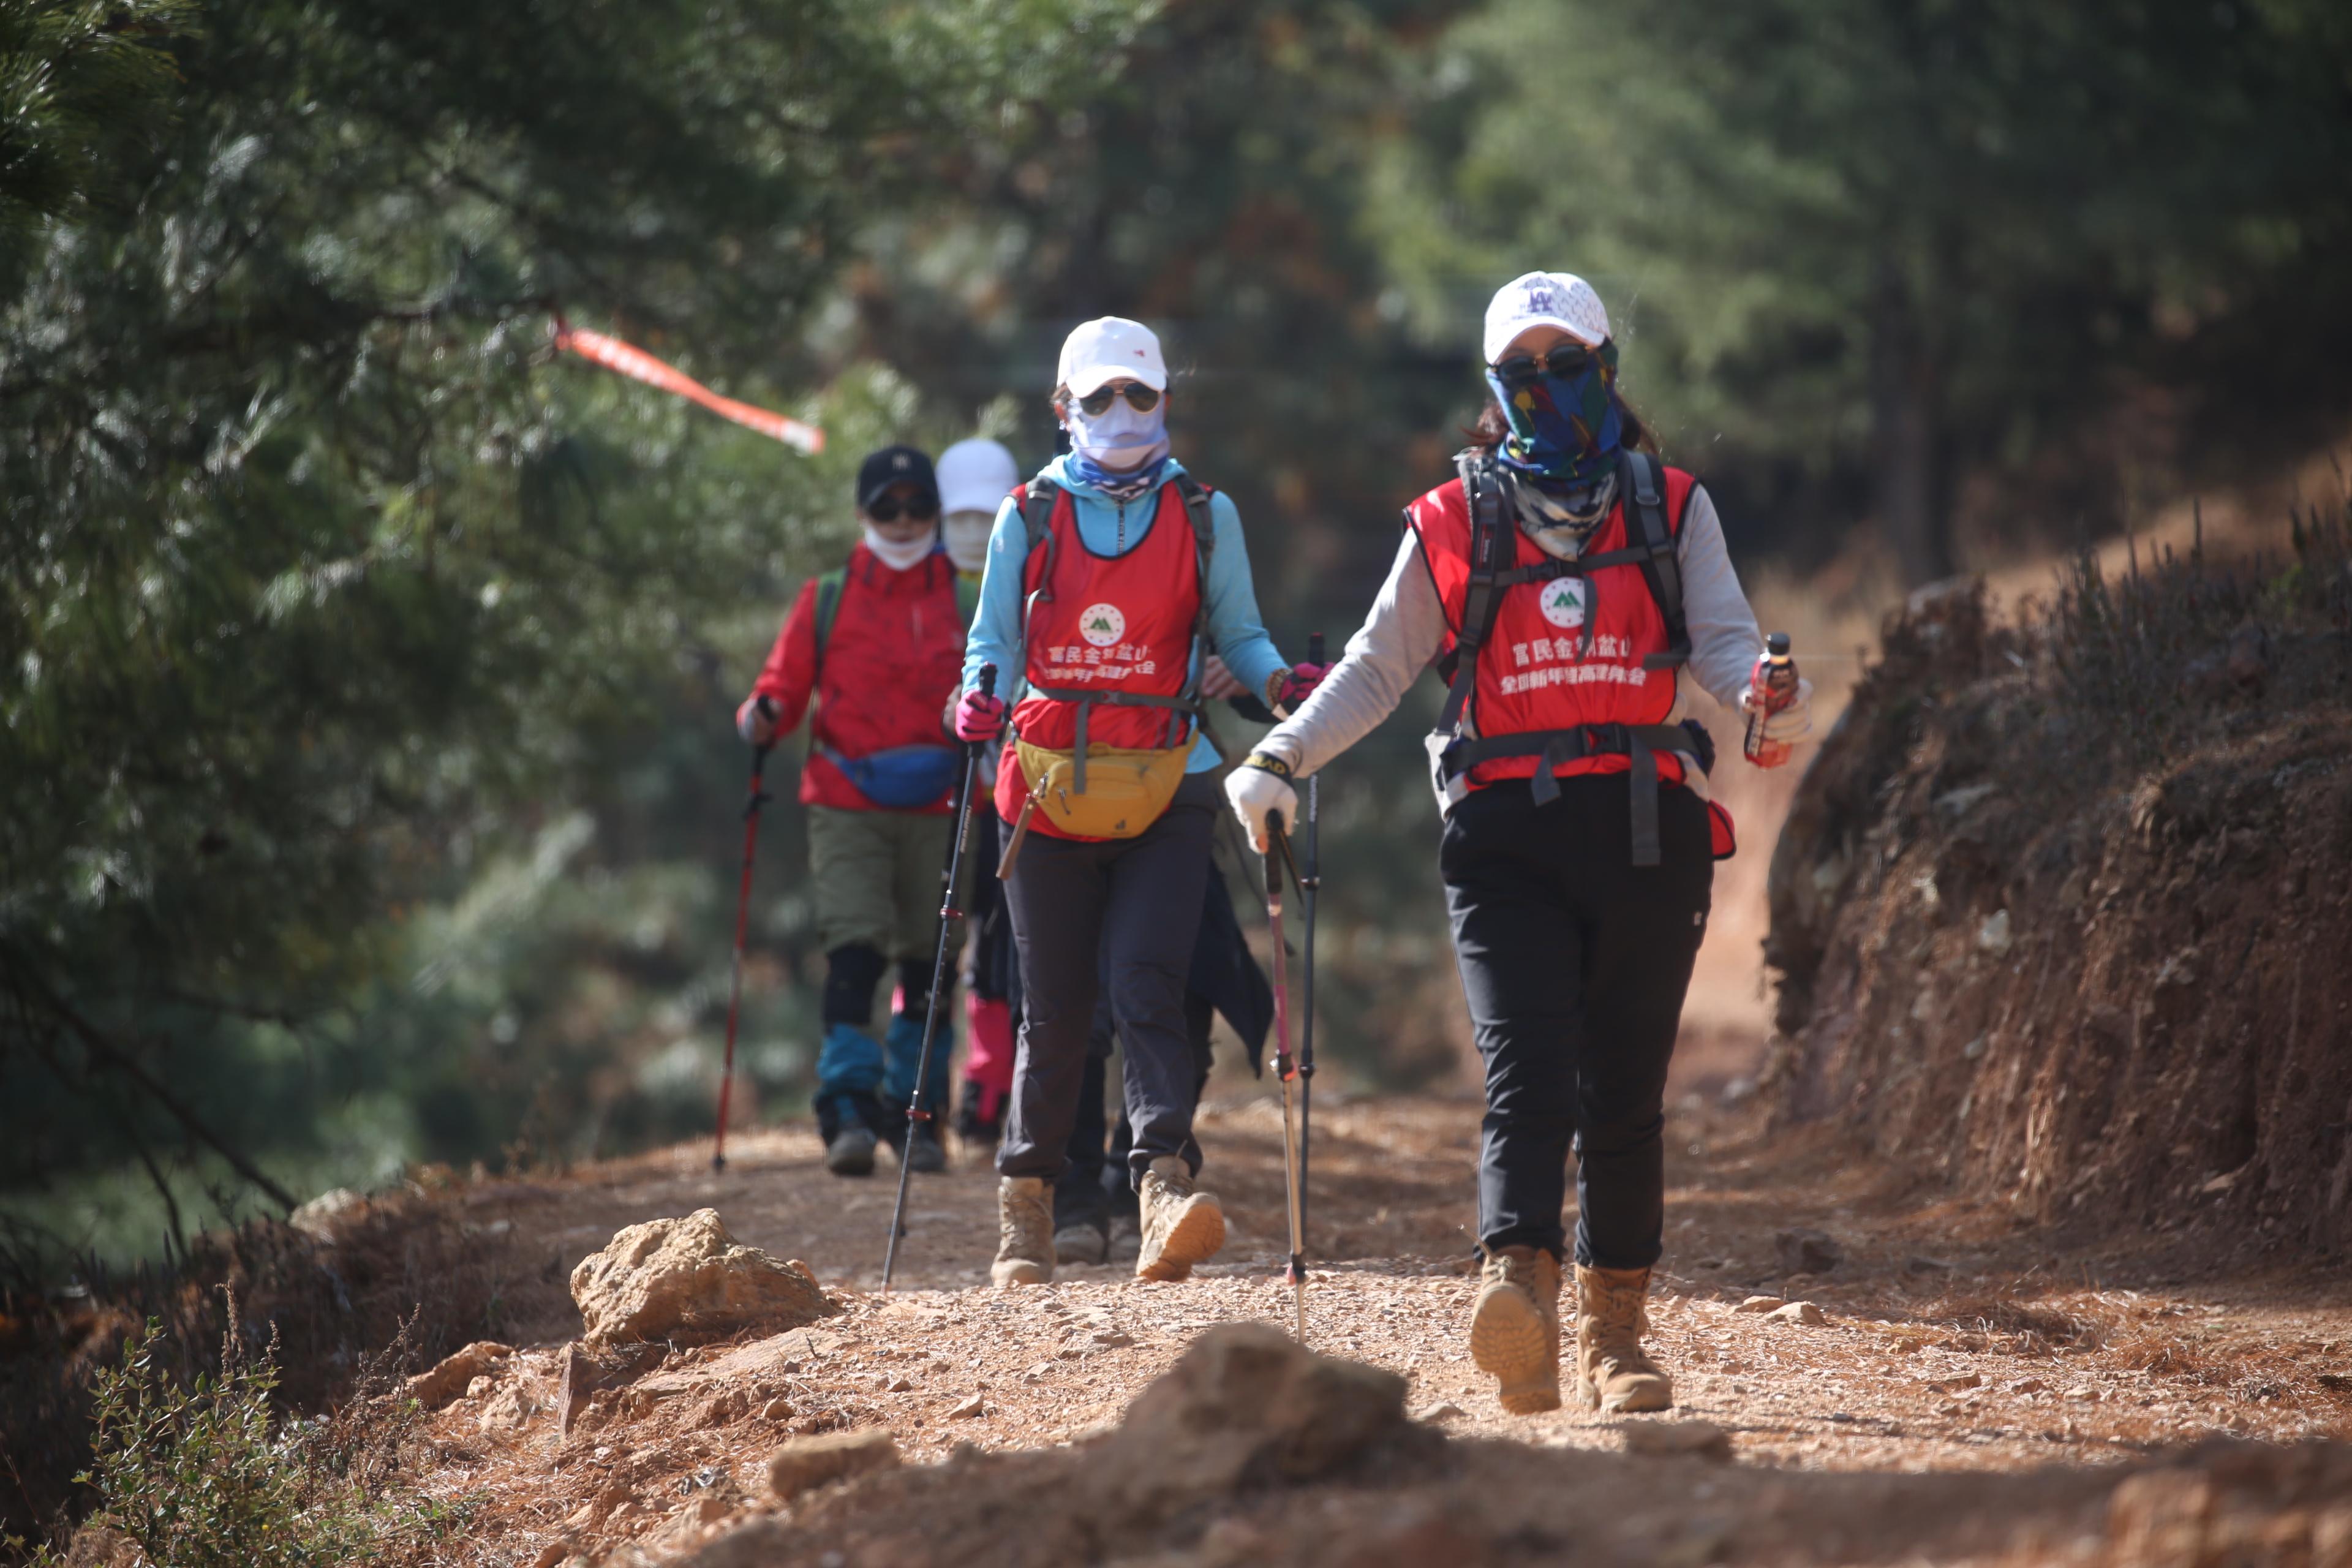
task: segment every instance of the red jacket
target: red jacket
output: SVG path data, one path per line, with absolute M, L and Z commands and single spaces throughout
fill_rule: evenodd
M 826 748 L 854 759 L 898 746 L 954 744 L 942 731 L 942 714 L 960 680 L 965 637 L 951 562 L 939 551 L 905 571 L 891 571 L 861 542 L 853 552 L 820 669 L 816 642 L 816 579 L 803 585 L 752 690 L 777 704 L 776 734 L 796 729 L 813 696 L 817 700 L 809 753 L 803 771 L 799 798 L 803 803 L 850 809 L 877 809 L 824 753 Z M 950 803 L 944 797 L 928 810 L 944 813 Z

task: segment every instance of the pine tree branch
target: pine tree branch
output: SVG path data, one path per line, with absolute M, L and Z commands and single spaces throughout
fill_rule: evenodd
M 171 1115 L 193 1138 L 213 1151 L 248 1183 L 265 1192 L 290 1215 L 299 1201 L 211 1129 L 183 1100 L 38 978 L 18 964 L 11 966 L 19 1013 L 28 1013 L 27 997 L 67 1027 L 94 1061 L 110 1072 L 119 1073 Z M 37 1031 L 26 1030 L 26 1043 L 63 1081 L 71 1081 L 61 1062 L 40 1041 Z

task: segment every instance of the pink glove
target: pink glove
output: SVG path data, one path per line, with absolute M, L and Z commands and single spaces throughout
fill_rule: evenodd
M 995 739 L 1002 731 L 1007 707 L 1002 699 L 972 690 L 964 695 L 956 711 L 955 731 L 959 739 L 971 743 L 984 743 Z
M 1318 664 L 1301 662 L 1286 671 L 1277 671 L 1269 682 L 1268 706 L 1280 716 L 1286 717 L 1307 699 L 1333 667 L 1328 663 Z

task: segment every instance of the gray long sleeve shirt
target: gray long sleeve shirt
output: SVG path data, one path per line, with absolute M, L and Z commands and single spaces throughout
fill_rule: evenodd
M 1437 655 L 1448 629 L 1443 606 L 1415 535 L 1408 530 L 1367 620 L 1348 644 L 1343 658 L 1298 710 L 1267 735 L 1257 749 L 1282 758 L 1298 777 L 1315 773 L 1371 731 L 1394 710 L 1410 686 Z M 1705 488 L 1694 486 L 1675 542 L 1683 576 L 1685 613 L 1693 649 L 1688 672 L 1726 708 L 1735 708 L 1762 646 L 1759 631 L 1726 549 L 1718 516 Z M 1669 722 L 1684 718 L 1686 705 L 1679 693 Z

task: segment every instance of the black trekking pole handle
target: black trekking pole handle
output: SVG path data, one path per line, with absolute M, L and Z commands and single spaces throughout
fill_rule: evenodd
M 980 764 L 985 742 L 966 742 L 964 764 L 952 812 L 952 837 L 943 873 L 939 930 L 920 1051 L 908 1110 L 908 1121 L 882 1279 L 882 1292 L 887 1294 L 895 1268 L 895 1257 L 903 1225 L 913 1145 L 919 1127 L 933 1119 L 933 1111 L 924 1104 L 949 968 L 951 936 L 961 912 L 954 907 Z M 998 672 L 995 665 L 987 663 L 979 671 L 978 687 L 982 697 L 993 697 Z

